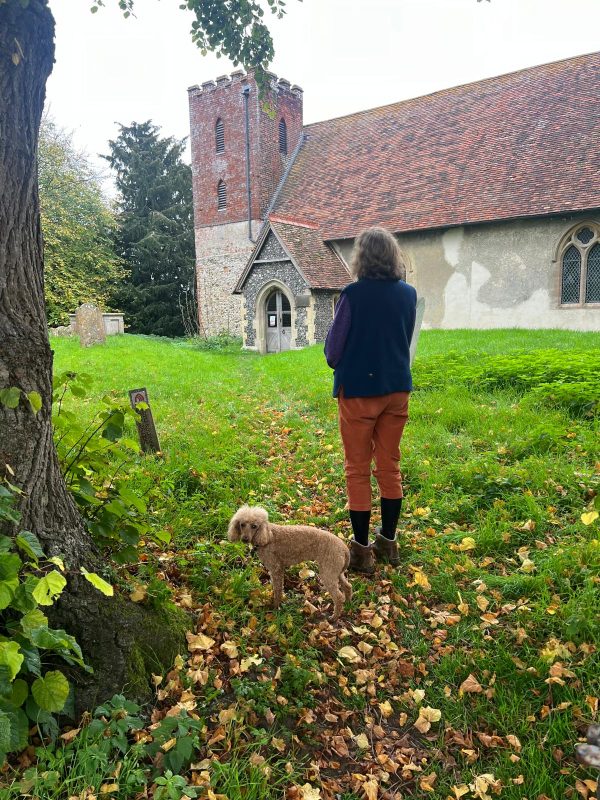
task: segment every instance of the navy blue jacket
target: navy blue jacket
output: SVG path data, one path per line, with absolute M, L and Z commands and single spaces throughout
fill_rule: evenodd
M 409 349 L 415 323 L 417 294 L 415 288 L 401 280 L 360 279 L 343 290 L 351 306 L 351 323 L 343 354 L 335 369 L 333 395 L 337 397 L 342 386 L 346 397 L 367 397 L 412 390 Z

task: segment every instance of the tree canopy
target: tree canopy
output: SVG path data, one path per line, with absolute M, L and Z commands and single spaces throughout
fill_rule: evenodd
M 40 129 L 38 172 L 45 264 L 45 294 L 49 326 L 68 323 L 67 315 L 81 303 L 92 302 L 106 307 L 108 296 L 126 274 L 114 250 L 113 237 L 116 225 L 113 211 L 103 195 L 99 180 L 86 157 L 75 149 L 70 134 L 58 127 L 53 120 L 45 116 Z
M 257 81 L 262 88 L 266 83 L 266 70 L 274 55 L 274 48 L 271 35 L 264 21 L 265 11 L 260 0 L 181 0 L 180 9 L 192 11 L 195 18 L 192 23 L 191 30 L 192 41 L 196 44 L 204 56 L 210 50 L 219 57 L 226 56 L 237 66 L 241 64 L 248 69 L 254 70 Z M 267 0 L 270 11 L 280 19 L 285 13 L 286 0 Z M 127 18 L 134 13 L 135 0 L 116 0 Z M 106 0 L 91 0 L 91 9 L 94 13 L 107 4 Z
M 192 288 L 194 272 L 194 242 L 192 184 L 191 168 L 181 160 L 186 141 L 158 135 L 161 130 L 150 121 L 121 126 L 118 138 L 110 143 L 111 154 L 105 157 L 116 173 L 116 183 L 119 193 L 117 227 L 115 238 L 116 250 L 130 272 L 113 295 L 113 303 L 123 311 L 130 332 L 180 337 L 185 332 L 180 307 L 180 297 Z

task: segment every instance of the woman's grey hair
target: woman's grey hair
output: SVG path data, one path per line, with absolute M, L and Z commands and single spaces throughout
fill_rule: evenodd
M 362 232 L 358 237 L 355 243 L 351 258 L 350 269 L 356 279 L 367 278 L 385 280 L 406 280 L 406 265 L 404 256 L 394 236 L 387 230 L 381 227 L 372 227 Z

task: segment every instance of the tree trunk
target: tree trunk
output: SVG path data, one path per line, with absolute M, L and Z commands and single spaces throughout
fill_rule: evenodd
M 94 567 L 99 560 L 61 475 L 52 435 L 52 356 L 48 336 L 43 287 L 43 255 L 37 183 L 37 142 L 46 84 L 54 63 L 54 22 L 47 0 L 31 0 L 24 9 L 19 0 L 0 1 L 0 388 L 17 387 L 23 391 L 18 407 L 12 410 L 0 403 L 0 478 L 6 476 L 24 491 L 20 501 L 21 527 L 38 535 L 47 555 L 62 555 L 69 570 L 68 588 L 52 613 L 52 623 L 65 628 L 77 638 L 88 661 L 96 668 L 92 678 L 79 674 L 73 677 L 78 685 L 77 705 L 80 710 L 135 681 L 135 694 L 142 694 L 140 672 L 150 667 L 157 669 L 156 656 L 148 663 L 157 639 L 147 638 L 150 630 L 156 638 L 156 621 L 152 613 L 121 599 L 106 599 L 77 574 L 80 566 Z M 171 626 L 172 620 L 164 618 L 158 622 L 165 640 L 164 658 L 168 660 L 177 652 L 181 626 Z M 42 409 L 35 415 L 26 397 L 33 390 L 42 397 Z

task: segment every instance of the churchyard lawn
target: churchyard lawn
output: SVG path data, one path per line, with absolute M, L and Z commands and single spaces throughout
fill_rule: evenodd
M 592 797 L 596 775 L 575 763 L 574 743 L 599 716 L 600 525 L 589 514 L 600 479 L 598 403 L 600 336 L 556 331 L 427 331 L 422 334 L 414 370 L 415 388 L 402 450 L 406 497 L 401 523 L 405 544 L 402 568 L 381 568 L 372 580 L 353 577 L 354 597 L 338 626 L 328 623 L 329 602 L 310 567 L 289 569 L 284 604 L 277 613 L 269 609 L 270 586 L 257 561 L 243 547 L 225 542 L 228 519 L 242 502 L 264 504 L 274 520 L 318 524 L 348 539 L 342 463 L 330 374 L 319 347 L 262 358 L 232 347 L 203 350 L 193 343 L 129 336 L 109 337 L 104 345 L 82 350 L 75 340 L 55 340 L 55 369 L 89 373 L 92 377 L 89 397 L 68 402 L 71 410 L 91 419 L 103 394 L 147 386 L 163 457 L 136 457 L 124 470 L 132 488 L 149 497 L 152 529 L 170 534 L 170 544 L 141 546 L 137 564 L 114 568 L 113 582 L 142 602 L 159 602 L 170 590 L 174 601 L 197 615 L 190 627 L 189 647 L 167 678 L 158 683 L 153 723 L 178 704 L 201 719 L 193 749 L 176 769 L 201 797 L 255 800 L 275 798 L 491 798 L 539 800 Z M 68 797 L 90 786 L 114 784 L 110 798 L 132 797 L 163 772 L 179 735 L 174 733 L 152 764 L 135 750 L 124 757 L 117 750 L 93 779 L 71 765 Z M 118 761 L 123 761 L 140 785 L 110 777 Z M 35 792 L 41 799 L 64 797 L 41 782 Z

